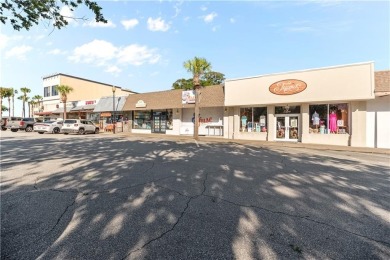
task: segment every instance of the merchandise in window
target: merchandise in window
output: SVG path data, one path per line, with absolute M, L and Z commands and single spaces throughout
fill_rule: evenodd
M 151 111 L 134 111 L 134 115 L 133 128 L 136 129 L 151 129 L 152 117 Z
M 311 105 L 309 107 L 309 133 L 318 134 L 349 134 L 348 105 L 349 104 L 343 103 L 341 104 L 333 104 Z
M 241 108 L 240 111 L 240 132 L 267 132 L 267 108 L 265 107 L 250 107 L 248 108 Z

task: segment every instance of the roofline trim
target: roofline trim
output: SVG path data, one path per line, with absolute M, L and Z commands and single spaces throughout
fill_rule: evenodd
M 80 77 L 67 74 L 63 73 L 56 73 L 54 74 L 50 74 L 52 75 L 42 77 L 42 79 L 45 79 L 60 75 L 73 78 L 82 80 L 86 81 L 100 84 L 112 87 L 115 86 L 117 88 L 121 89 L 123 91 L 127 91 L 138 94 L 137 92 L 117 86 L 113 84 L 109 84 L 101 82 L 88 79 Z
M 354 66 L 362 65 L 367 64 L 372 64 L 375 62 L 373 61 L 368 61 L 366 62 L 355 63 L 349 64 L 339 65 L 323 67 L 321 68 L 315 68 L 300 70 L 294 71 L 290 71 L 277 73 L 265 74 L 254 76 L 244 77 L 240 78 L 226 79 L 225 82 L 235 81 L 249 79 L 263 77 L 270 76 L 274 76 L 287 74 L 294 73 L 306 72 L 322 70 L 338 68 Z

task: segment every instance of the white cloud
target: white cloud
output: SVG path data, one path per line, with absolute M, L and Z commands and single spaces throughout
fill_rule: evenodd
M 143 64 L 146 63 L 153 64 L 157 63 L 160 59 L 160 55 L 156 54 L 156 50 L 154 49 L 150 49 L 146 46 L 142 46 L 135 44 L 133 44 L 121 49 L 117 55 L 118 59 L 118 63 L 123 64 L 129 64 L 138 66 Z
M 201 8 L 199 8 L 203 11 L 206 11 L 208 8 L 205 6 L 201 6 Z
M 13 45 L 17 45 L 14 43 L 21 41 L 25 39 L 26 38 L 21 35 L 12 35 L 10 36 L 3 34 L 0 33 L 0 49 L 4 49 L 5 48 L 9 45 L 11 44 Z
M 83 24 L 84 27 L 101 28 L 115 28 L 116 26 L 112 21 L 108 20 L 107 19 L 107 23 L 97 22 L 95 20 L 93 21 L 87 22 Z
M 216 32 L 219 28 L 219 26 L 213 26 L 212 29 L 213 32 Z
M 62 51 L 59 49 L 54 49 L 49 51 L 48 50 L 47 54 L 56 55 L 62 55 L 66 54 L 66 51 Z
M 121 74 L 119 73 L 123 71 L 118 67 L 114 65 L 112 66 L 107 66 L 106 70 L 104 71 L 115 75 Z
M 150 17 L 149 17 L 147 22 L 148 26 L 148 29 L 152 31 L 165 31 L 169 30 L 170 26 L 169 24 L 168 24 L 163 20 L 159 17 L 160 18 L 153 19 Z
M 154 64 L 160 61 L 161 56 L 158 54 L 156 49 L 151 49 L 145 46 L 134 44 L 126 46 L 115 46 L 111 43 L 103 40 L 95 40 L 86 44 L 85 44 L 74 49 L 72 55 L 67 58 L 72 62 L 92 64 L 96 66 L 103 66 L 108 68 L 104 71 L 115 74 L 119 74 L 122 70 L 118 68 L 129 64 L 130 65 L 138 66 L 146 63 L 150 64 Z
M 236 20 L 234 18 L 230 18 L 230 23 L 234 24 L 235 22 L 236 24 Z
M 139 24 L 139 21 L 136 19 L 131 19 L 129 20 L 122 20 L 121 23 L 125 28 L 127 30 L 131 29 L 132 28 L 133 28 Z
M 8 36 L 4 34 L 0 34 L 0 49 L 4 49 L 7 45 L 9 41 L 9 37 Z
M 189 15 L 188 17 L 187 15 L 184 19 L 185 23 L 186 22 L 191 19 L 190 18 Z
M 76 20 L 74 20 L 74 15 L 73 13 L 68 6 L 63 6 L 60 11 L 60 14 L 65 17 L 65 19 L 69 24 L 73 23 L 76 24 Z
M 209 23 L 213 21 L 215 17 L 219 16 L 216 14 L 218 13 L 213 12 L 207 15 L 202 17 L 204 21 L 204 22 Z
M 114 45 L 109 42 L 102 40 L 95 40 L 91 42 L 83 45 L 74 49 L 72 56 L 68 57 L 69 60 L 78 63 L 78 62 L 85 63 L 93 63 L 100 66 L 105 65 L 105 62 L 114 58 L 118 49 Z
M 26 54 L 32 50 L 33 48 L 30 46 L 24 45 L 20 45 L 22 46 L 18 46 L 14 47 L 10 50 L 5 53 L 5 57 L 8 58 L 14 57 L 17 59 L 23 60 L 26 59 Z
M 182 5 L 183 1 L 179 1 L 181 2 L 177 2 L 173 7 L 175 9 L 175 13 L 173 17 L 171 18 L 175 18 L 180 14 L 181 10 L 179 7 Z

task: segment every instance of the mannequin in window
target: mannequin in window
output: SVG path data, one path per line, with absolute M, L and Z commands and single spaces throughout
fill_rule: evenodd
M 329 125 L 330 133 L 337 133 L 337 116 L 334 110 L 332 110 L 332 111 L 329 115 Z
M 319 127 L 317 126 L 321 123 L 320 122 L 319 114 L 315 111 L 312 116 L 312 121 L 313 125 L 315 125 L 317 129 Z
M 242 131 L 245 131 L 247 123 L 247 118 L 245 114 L 244 113 L 241 117 Z

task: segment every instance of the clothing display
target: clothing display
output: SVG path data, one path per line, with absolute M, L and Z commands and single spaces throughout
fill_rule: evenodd
M 337 130 L 337 116 L 333 111 L 329 116 L 329 126 L 330 132 L 336 132 Z
M 241 117 L 242 127 L 246 127 L 247 121 L 247 117 L 244 115 Z
M 313 125 L 319 125 L 320 121 L 319 114 L 316 112 L 314 112 L 312 116 L 312 119 Z

